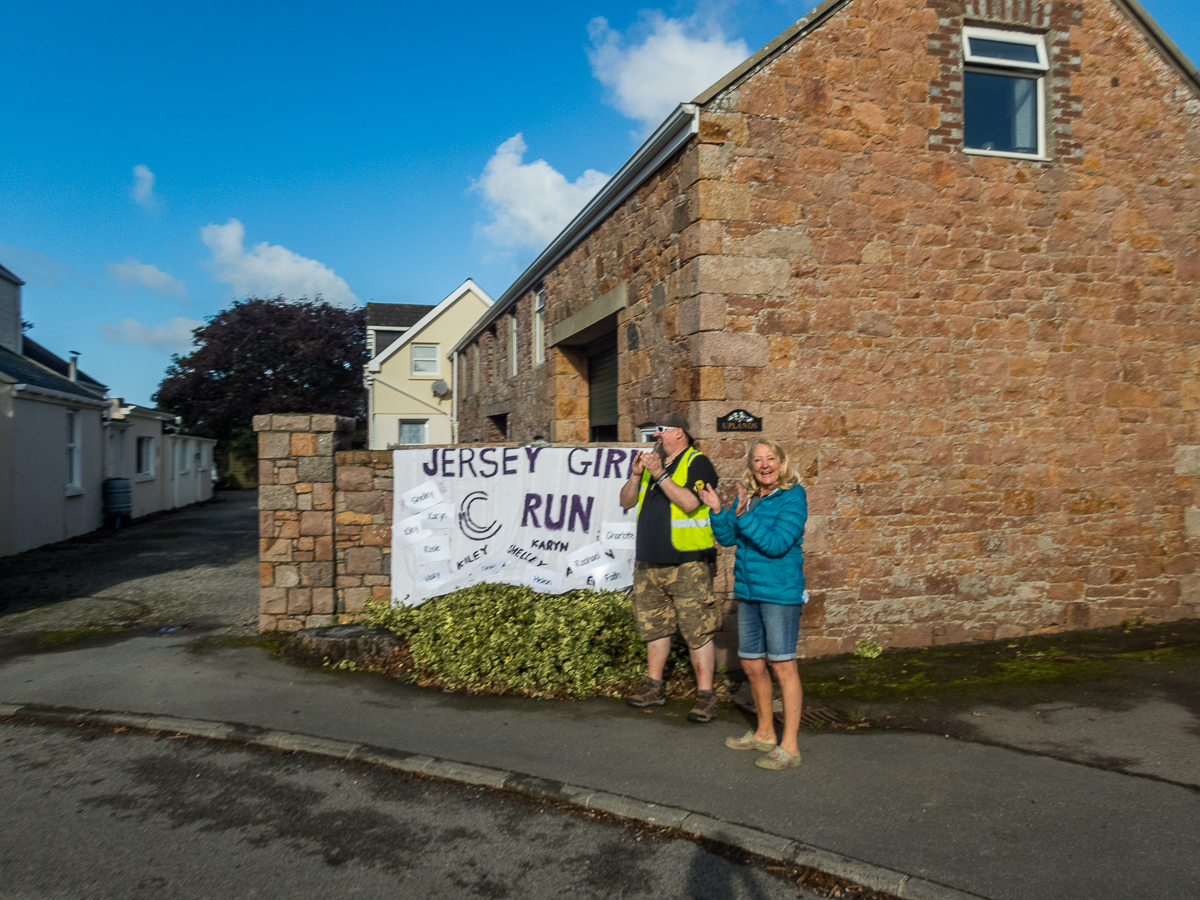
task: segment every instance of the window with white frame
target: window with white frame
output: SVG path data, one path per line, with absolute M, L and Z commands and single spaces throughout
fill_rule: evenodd
M 427 444 L 427 420 L 417 420 L 399 420 L 399 445 L 414 445 Z
M 67 411 L 66 416 L 66 476 L 65 487 L 78 489 L 82 487 L 81 460 L 81 434 L 82 426 L 81 417 L 78 411 Z
M 964 76 L 964 148 L 971 153 L 1042 158 L 1045 154 L 1045 103 L 1044 76 L 1049 67 L 1044 35 L 967 26 L 963 30 Z
M 509 316 L 509 347 L 510 373 L 514 378 L 518 373 L 518 322 L 515 310 Z
M 136 475 L 149 476 L 154 475 L 154 437 L 138 437 L 136 445 Z
M 439 375 L 438 344 L 415 344 L 411 344 L 412 375 L 434 376 Z
M 535 294 L 533 300 L 532 331 L 532 353 L 534 365 L 541 365 L 545 360 L 545 290 L 538 290 Z

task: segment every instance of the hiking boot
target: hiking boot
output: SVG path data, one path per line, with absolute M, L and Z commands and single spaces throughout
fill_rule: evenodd
M 688 721 L 699 723 L 707 723 L 715 718 L 718 710 L 718 702 L 714 691 L 698 691 L 694 705 L 687 717 Z
M 665 704 L 665 681 L 656 681 L 646 677 L 643 682 L 638 692 L 626 699 L 627 705 L 637 708 L 642 708 L 655 705 L 660 706 Z

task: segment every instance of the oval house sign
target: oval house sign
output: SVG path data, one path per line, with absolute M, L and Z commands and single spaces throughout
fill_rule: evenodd
M 717 432 L 762 432 L 762 418 L 754 416 L 743 409 L 737 409 L 717 419 Z

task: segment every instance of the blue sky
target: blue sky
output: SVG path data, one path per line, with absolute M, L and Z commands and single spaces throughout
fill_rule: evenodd
M 0 156 L 0 261 L 24 280 L 24 318 L 35 324 L 29 336 L 62 354 L 79 350 L 83 369 L 129 401 L 147 403 L 173 353 L 186 350 L 190 328 L 240 297 L 316 294 L 338 303 L 437 303 L 469 276 L 496 297 L 679 100 L 687 100 L 809 10 L 813 0 L 723 0 L 655 7 L 604 0 L 585 3 L 310 3 L 52 3 L 12 5 L 5 13 L 5 138 Z M 1191 2 L 1144 0 L 1144 5 L 1191 59 L 1200 59 L 1200 32 Z

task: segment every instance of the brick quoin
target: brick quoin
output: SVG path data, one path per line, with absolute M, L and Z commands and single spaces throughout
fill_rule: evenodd
M 741 406 L 764 419 L 766 435 L 784 443 L 800 461 L 812 515 L 805 548 L 812 601 L 804 616 L 800 651 L 808 656 L 850 651 L 856 638 L 912 646 L 1105 626 L 1138 616 L 1161 621 L 1195 615 L 1200 596 L 1197 410 L 1200 406 L 1200 213 L 1198 89 L 1124 4 L 1110 0 L 852 0 L 822 7 L 824 18 L 699 102 L 699 131 L 541 274 L 548 333 L 617 290 L 628 299 L 616 314 L 621 440 L 668 410 L 684 411 L 730 490 L 748 445 L 715 432 L 715 418 Z M 549 346 L 543 365 L 532 362 L 533 289 L 493 313 L 518 316 L 518 374 L 512 378 L 507 343 L 486 331 L 461 349 L 460 441 L 498 440 L 487 410 L 507 409 L 507 441 L 588 440 L 587 359 L 572 345 Z M 1046 159 L 1005 158 L 963 152 L 963 25 L 1044 33 L 1051 62 L 1045 77 Z

